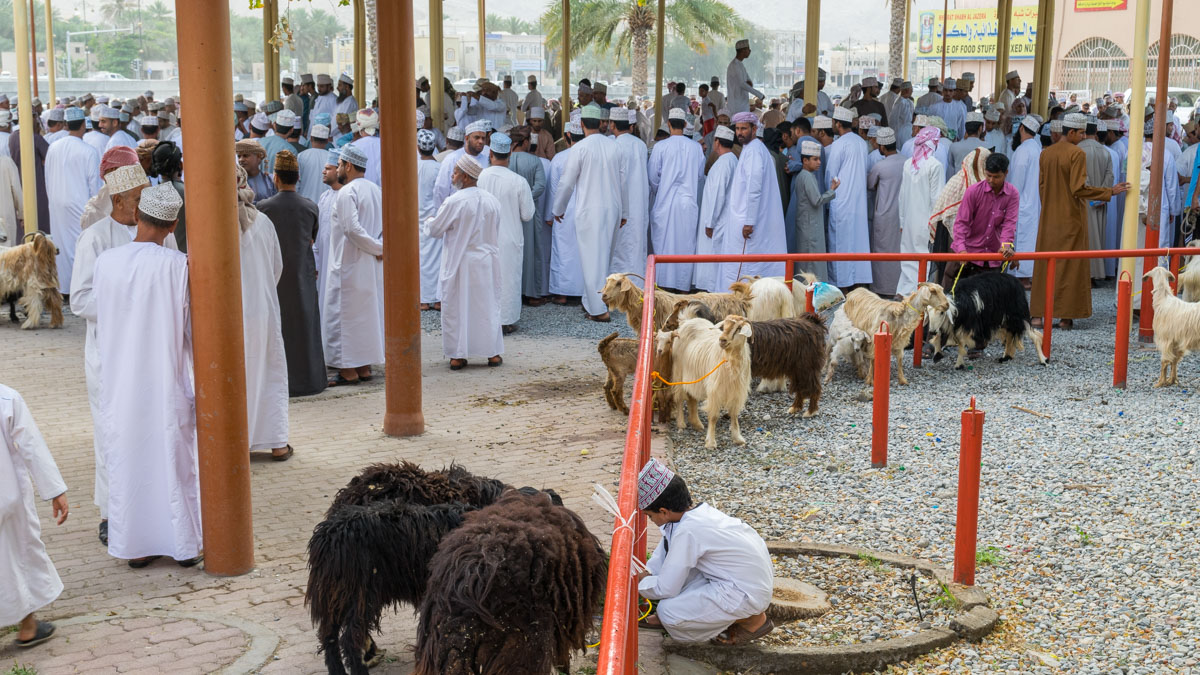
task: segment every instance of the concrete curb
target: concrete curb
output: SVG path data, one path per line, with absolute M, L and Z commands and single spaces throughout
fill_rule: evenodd
M 754 644 L 738 647 L 717 646 L 706 643 L 681 643 L 668 638 L 663 641 L 664 651 L 709 663 L 722 669 L 773 673 L 777 675 L 831 673 L 875 670 L 946 647 L 961 639 L 978 641 L 991 632 L 999 621 L 999 614 L 987 606 L 988 598 L 982 589 L 954 584 L 949 573 L 928 560 L 895 554 L 877 552 L 850 546 L 775 541 L 767 544 L 771 554 L 785 556 L 816 556 L 855 558 L 868 555 L 891 566 L 915 570 L 942 583 L 962 606 L 963 613 L 952 620 L 949 629 L 940 627 L 924 630 L 918 633 L 875 642 L 825 647 L 765 647 Z
M 182 611 L 150 609 L 99 615 L 82 615 L 54 621 L 60 627 L 125 620 L 148 617 L 157 617 L 167 619 L 200 621 L 219 623 L 242 631 L 249 639 L 249 645 L 243 654 L 231 664 L 218 671 L 222 675 L 241 675 L 258 671 L 271 659 L 279 644 L 279 636 L 260 624 L 234 616 Z

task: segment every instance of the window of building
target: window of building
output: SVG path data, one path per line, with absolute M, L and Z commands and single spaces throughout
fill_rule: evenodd
M 1170 42 L 1169 85 L 1175 87 L 1200 88 L 1200 40 L 1189 35 L 1181 34 L 1173 34 Z M 1148 72 L 1147 81 L 1150 87 L 1156 82 L 1160 42 L 1156 42 L 1149 48 L 1147 63 Z
M 1058 64 L 1059 81 L 1062 89 L 1073 91 L 1089 91 L 1092 98 L 1103 95 L 1107 91 L 1123 91 L 1129 87 L 1131 79 L 1130 59 L 1117 44 L 1105 38 L 1091 37 L 1081 42 L 1068 51 Z

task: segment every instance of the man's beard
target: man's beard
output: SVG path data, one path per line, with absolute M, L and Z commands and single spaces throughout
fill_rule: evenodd
M 463 189 L 463 185 L 461 180 L 452 180 L 452 185 L 454 189 L 459 190 Z
M 340 103 L 344 101 L 350 94 L 343 94 L 339 93 L 337 96 L 337 102 Z

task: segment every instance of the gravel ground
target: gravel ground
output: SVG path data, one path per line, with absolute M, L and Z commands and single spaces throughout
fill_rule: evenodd
M 624 337 L 636 337 L 626 321 L 624 314 L 615 310 L 611 311 L 611 323 L 598 323 L 584 319 L 580 303 L 576 302 L 563 306 L 548 303 L 540 307 L 523 306 L 520 320 L 516 325 L 518 330 L 516 334 L 540 337 L 563 337 L 586 338 L 598 341 L 616 330 Z M 422 329 L 427 333 L 434 334 L 441 332 L 441 312 L 429 310 L 421 313 Z
M 936 581 L 917 574 L 917 596 L 921 601 L 921 609 L 917 610 L 909 580 L 914 572 L 881 564 L 870 559 L 827 558 L 816 556 L 787 556 L 774 559 L 776 575 L 801 580 L 814 585 L 827 594 L 833 609 L 819 618 L 790 622 L 779 626 L 761 642 L 766 645 L 788 645 L 829 646 L 890 639 L 935 626 L 947 628 L 954 611 L 952 599 L 942 597 L 941 588 Z
M 1157 353 L 1132 344 L 1128 392 L 1111 389 L 1114 314 L 1110 288 L 1093 292 L 1094 316 L 1071 331 L 1054 331 L 1051 364 L 1039 367 L 1029 345 L 1009 364 L 996 363 L 1003 349 L 996 343 L 966 371 L 954 372 L 952 359 L 908 371 L 910 386 L 892 385 L 888 468 L 870 468 L 871 404 L 855 400 L 862 387 L 844 369 L 824 392 L 819 415 L 811 419 L 787 416 L 788 394 L 753 394 L 740 422 L 749 445 L 741 449 L 729 443 L 727 422 L 718 427 L 718 450 L 703 449 L 703 432 L 670 430 L 676 466 L 690 482 L 697 497 L 751 523 L 766 538 L 842 543 L 928 558 L 948 568 L 952 565 L 961 412 L 973 395 L 986 413 L 978 546 L 991 552 L 996 563 L 978 568 L 976 581 L 988 590 L 1004 621 L 997 633 L 978 644 L 961 644 L 903 666 L 902 672 L 1152 672 L 1200 672 L 1200 544 L 1196 536 L 1200 422 L 1196 417 L 1199 355 L 1184 358 L 1180 387 L 1152 390 L 1158 371 Z M 848 633 L 860 633 L 872 618 L 847 603 Z M 878 632 L 904 630 L 904 623 L 887 618 Z M 1015 405 L 1050 416 L 1045 418 L 1013 409 Z M 882 593 L 895 589 L 881 581 Z

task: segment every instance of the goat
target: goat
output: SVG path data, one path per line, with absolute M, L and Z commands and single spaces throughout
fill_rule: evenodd
M 714 324 L 719 320 L 708 306 L 696 300 L 684 299 L 677 301 L 672 312 L 660 330 L 667 331 L 676 330 L 682 322 L 694 318 L 702 318 Z
M 746 317 L 749 321 L 765 321 L 773 319 L 791 318 L 801 315 L 802 311 L 797 311 L 794 304 L 793 291 L 786 285 L 782 279 L 775 277 L 742 277 L 751 281 L 748 290 L 752 298 Z
M 60 328 L 63 324 L 62 297 L 59 293 L 56 260 L 58 250 L 50 238 L 41 232 L 33 232 L 25 237 L 25 243 L 10 248 L 0 249 L 0 303 L 9 303 L 10 320 L 17 323 L 16 305 L 20 304 L 26 316 L 22 329 L 31 330 L 39 327 L 43 310 L 48 309 L 51 315 L 50 328 Z
M 740 431 L 738 417 L 748 398 L 751 374 L 749 340 L 753 334 L 750 324 L 742 316 L 730 315 L 715 326 L 704 319 L 692 319 L 685 322 L 675 331 L 665 334 L 660 340 L 675 340 L 670 379 L 675 382 L 691 382 L 671 387 L 677 428 L 685 428 L 683 403 L 688 403 L 688 421 L 698 430 L 703 429 L 699 419 L 697 403 L 703 400 L 708 422 L 705 448 L 716 449 L 716 425 L 723 409 L 728 411 L 731 419 L 730 432 L 734 445 L 746 445 Z
M 1200 351 L 1200 304 L 1188 303 L 1177 297 L 1169 284 L 1176 279 L 1167 269 L 1160 266 L 1152 269 L 1143 276 L 1143 280 L 1150 279 L 1153 284 L 1153 319 L 1154 341 L 1160 355 L 1160 376 L 1153 386 L 1156 388 L 1178 384 L 1178 365 L 1182 358 L 1192 351 Z
M 843 308 L 839 308 L 835 313 L 828 332 L 828 341 L 829 354 L 822 383 L 827 384 L 831 381 L 836 366 L 848 360 L 854 365 L 858 377 L 866 381 L 868 373 L 869 365 L 873 359 L 873 342 L 871 336 L 852 325 Z
M 604 385 L 605 398 L 611 409 L 618 410 L 624 414 L 629 414 L 629 409 L 624 400 L 624 385 L 626 378 L 636 370 L 638 346 L 636 339 L 618 338 L 619 332 L 614 332 L 597 343 L 597 349 L 607 369 L 607 375 Z
M 1184 257 L 1185 268 L 1179 273 L 1177 283 L 1179 294 L 1185 302 L 1200 302 L 1200 254 Z M 1200 239 L 1195 239 L 1188 243 L 1188 247 L 1200 247 Z
M 718 319 L 732 314 L 745 315 L 752 300 L 750 292 L 677 294 L 655 289 L 654 293 L 655 317 L 655 329 L 662 329 L 679 300 L 694 300 L 702 303 L 710 308 Z M 624 313 L 631 328 L 640 335 L 643 291 L 629 281 L 626 274 L 612 274 L 607 277 L 602 293 L 602 298 L 606 305 Z
M 882 322 L 886 322 L 892 335 L 892 354 L 897 363 L 897 380 L 902 385 L 908 384 L 903 367 L 903 353 L 925 310 L 948 311 L 950 304 L 941 286 L 930 282 L 920 282 L 916 290 L 899 302 L 884 299 L 864 288 L 859 288 L 850 292 L 843 307 L 853 326 L 870 335 L 878 330 Z M 868 377 L 873 373 L 873 361 Z
M 826 360 L 826 328 L 816 315 L 808 313 L 800 317 L 749 322 L 751 333 L 750 339 L 751 375 L 763 378 L 763 385 L 770 379 L 789 380 L 794 400 L 787 413 L 795 414 L 803 408 L 804 400 L 808 399 L 808 409 L 803 416 L 810 417 L 816 414 L 822 389 L 821 376 Z M 760 383 L 759 391 L 764 390 Z
M 584 649 L 605 589 L 608 562 L 599 542 L 575 513 L 538 495 L 509 493 L 489 507 L 467 514 L 463 525 L 445 537 L 430 563 L 428 585 L 421 605 L 415 650 L 414 675 L 545 675 L 554 668 L 568 667 L 572 652 Z
M 930 342 L 934 350 L 934 363 L 940 361 L 943 356 L 941 349 L 945 343 L 957 344 L 959 354 L 954 369 L 964 370 L 967 348 L 982 349 L 999 335 L 1003 338 L 1005 347 L 1004 355 L 998 361 L 1002 363 L 1011 360 L 1026 336 L 1033 342 L 1040 363 L 1045 366 L 1046 360 L 1042 348 L 1042 333 L 1032 327 L 1029 307 L 1024 289 L 1015 277 L 1002 273 L 990 272 L 962 278 L 956 286 L 950 309 L 943 314 L 931 312 L 931 327 L 936 324 L 937 328 L 930 333 Z M 944 316 L 947 321 L 939 321 L 933 316 Z
M 674 345 L 678 336 L 675 330 L 661 331 L 656 334 L 654 369 L 663 377 L 670 378 L 674 367 Z M 675 402 L 671 387 L 652 381 L 654 403 L 659 413 L 659 423 L 664 424 L 668 423 L 672 415 Z

